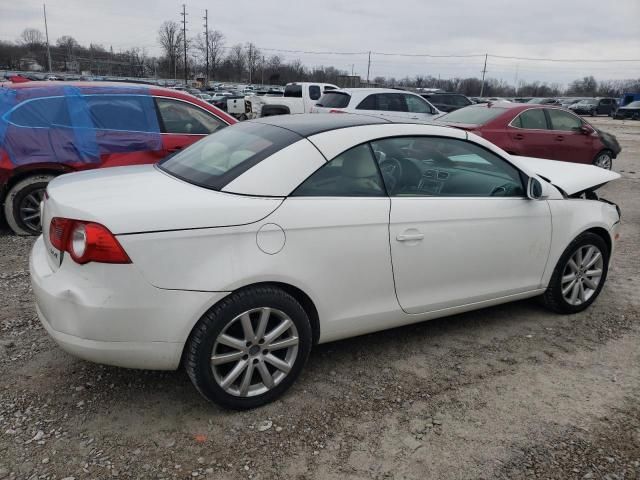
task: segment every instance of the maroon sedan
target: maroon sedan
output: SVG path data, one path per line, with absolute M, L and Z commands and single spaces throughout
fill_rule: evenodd
M 11 229 L 18 234 L 37 234 L 40 230 L 40 204 L 48 182 L 57 175 L 75 171 L 116 166 L 154 163 L 172 153 L 188 146 L 207 135 L 236 122 L 234 118 L 211 105 L 189 94 L 175 90 L 140 84 L 94 82 L 26 82 L 0 84 L 0 204 L 4 204 L 4 215 Z
M 613 135 L 600 131 L 578 116 L 562 108 L 543 105 L 497 102 L 485 104 L 469 106 L 444 115 L 436 119 L 440 122 L 472 132 L 492 142 L 511 154 L 579 163 L 592 164 L 609 170 L 612 166 L 612 161 L 622 149 Z

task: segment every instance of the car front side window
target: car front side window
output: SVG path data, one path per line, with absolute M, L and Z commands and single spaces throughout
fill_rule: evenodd
M 428 114 L 432 113 L 432 110 L 426 101 L 425 101 L 420 97 L 413 95 L 404 94 L 404 98 L 409 112 L 414 113 Z
M 583 123 L 581 119 L 576 116 L 564 111 L 555 109 L 549 109 L 548 112 L 553 130 L 566 131 L 575 131 L 579 130 Z
M 451 197 L 524 197 L 523 183 L 519 171 L 499 156 L 471 142 L 450 138 L 419 136 L 381 139 L 371 143 L 382 174 L 387 190 L 391 196 L 405 197 L 426 196 Z
M 316 171 L 308 178 L 293 192 L 291 196 L 354 197 L 377 197 L 385 195 L 382 178 L 375 162 L 368 144 L 362 144 L 342 153 Z
M 220 119 L 200 108 L 183 101 L 165 98 L 156 98 L 158 108 L 163 125 L 163 133 L 184 134 L 195 134 L 206 135 L 226 126 Z

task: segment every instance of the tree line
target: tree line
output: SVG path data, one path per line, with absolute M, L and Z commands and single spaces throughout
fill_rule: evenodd
M 259 84 L 281 85 L 294 81 L 311 81 L 341 84 L 349 72 L 330 66 L 307 67 L 298 59 L 286 61 L 279 55 L 268 55 L 252 43 L 227 45 L 225 34 L 215 29 L 186 39 L 187 58 L 185 66 L 183 31 L 176 21 L 165 21 L 158 30 L 157 41 L 162 51 L 159 56 L 150 56 L 145 49 L 136 47 L 116 52 L 100 44 L 80 45 L 73 37 L 66 35 L 59 37 L 50 47 L 52 71 L 79 74 L 87 71 L 90 75 L 174 79 L 183 79 L 185 67 L 188 79 L 203 78 L 220 82 L 239 82 Z M 640 91 L 640 79 L 598 81 L 592 76 L 585 76 L 564 87 L 560 84 L 535 81 L 520 81 L 516 86 L 495 78 L 485 80 L 483 91 L 486 97 L 503 97 L 608 96 L 616 97 L 627 91 Z M 15 70 L 48 70 L 48 59 L 45 38 L 41 30 L 26 28 L 15 42 L 0 41 L 0 69 Z M 417 75 L 413 77 L 398 78 L 377 76 L 371 82 L 378 86 L 409 88 L 435 88 L 476 97 L 481 89 L 482 81 L 476 77 L 442 79 L 429 75 Z

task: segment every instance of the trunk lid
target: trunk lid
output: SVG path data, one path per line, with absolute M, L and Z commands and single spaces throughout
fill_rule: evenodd
M 594 190 L 610 181 L 620 178 L 620 174 L 615 172 L 591 165 L 520 156 L 513 156 L 512 154 L 511 158 L 516 165 L 526 172 L 535 174 L 543 178 L 562 190 L 568 195 L 573 195 L 588 190 Z
M 97 222 L 105 226 L 114 234 L 137 233 L 163 230 L 176 230 L 230 226 L 252 223 L 266 217 L 282 203 L 282 198 L 272 198 L 241 196 L 207 189 L 187 183 L 159 170 L 152 165 L 142 165 L 92 170 L 60 176 L 49 183 L 47 190 L 49 197 L 46 203 L 44 230 L 48 230 L 51 217 L 60 217 Z

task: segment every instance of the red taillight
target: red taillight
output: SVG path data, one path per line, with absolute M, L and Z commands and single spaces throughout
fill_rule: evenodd
M 342 110 L 332 109 L 328 111 L 330 112 L 328 113 L 348 113 Z
M 51 220 L 49 237 L 52 244 L 57 250 L 68 252 L 76 263 L 85 264 L 90 262 L 123 264 L 132 262 L 114 235 L 105 227 L 97 223 L 56 217 Z

